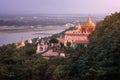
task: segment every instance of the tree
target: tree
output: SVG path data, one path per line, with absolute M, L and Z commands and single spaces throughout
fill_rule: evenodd
M 53 74 L 53 78 L 56 80 L 65 80 L 65 78 L 67 78 L 69 74 L 69 72 L 70 66 L 66 65 L 61 65 L 57 66 L 57 67 L 54 72 Z
M 71 47 L 71 42 L 68 42 L 66 43 L 67 47 Z
M 49 42 L 52 43 L 58 43 L 58 40 L 56 38 L 52 38 L 52 40 L 51 38 Z
M 120 64 L 119 65 L 120 57 L 120 48 L 119 50 L 120 44 L 120 36 L 119 38 L 120 32 L 120 13 L 117 13 L 117 12 L 113 14 L 109 16 L 108 16 L 102 21 L 98 23 L 97 22 L 96 30 L 89 36 L 90 44 L 89 43 L 90 50 L 90 54 L 92 55 L 88 55 L 93 58 L 94 62 L 95 63 L 97 63 L 92 67 L 96 68 L 97 74 L 95 75 L 98 79 L 99 80 L 111 80 L 109 79 L 119 80 L 120 78 L 119 76 L 120 72 L 120 68 L 119 70 Z

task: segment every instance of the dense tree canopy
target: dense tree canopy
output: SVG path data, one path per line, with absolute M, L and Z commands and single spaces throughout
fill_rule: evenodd
M 89 37 L 90 41 L 90 46 L 91 50 L 90 53 L 93 58 L 94 58 L 96 65 L 97 76 L 101 79 L 105 79 L 109 80 L 113 78 L 115 80 L 118 78 L 120 79 L 119 74 L 120 76 L 120 68 L 119 70 L 120 65 L 119 60 L 120 62 L 120 48 L 119 50 L 120 44 L 120 35 L 119 37 L 120 33 L 120 13 L 117 13 L 116 11 L 116 13 L 106 17 L 105 19 L 97 24 L 96 29 Z

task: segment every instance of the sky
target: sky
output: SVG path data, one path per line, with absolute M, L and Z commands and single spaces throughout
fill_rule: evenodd
M 0 14 L 105 14 L 103 13 L 109 14 L 113 13 L 117 11 L 118 12 L 120 12 L 120 0 L 0 0 Z

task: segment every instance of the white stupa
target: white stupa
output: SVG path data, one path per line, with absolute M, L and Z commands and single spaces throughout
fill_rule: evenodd
M 32 44 L 32 39 L 29 39 L 28 42 L 30 44 Z

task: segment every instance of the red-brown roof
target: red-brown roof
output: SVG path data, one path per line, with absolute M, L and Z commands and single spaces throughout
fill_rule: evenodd
M 77 41 L 73 41 L 73 43 L 82 44 L 89 43 L 89 40 L 75 40 Z
M 88 34 L 84 34 L 80 33 L 82 34 L 76 33 L 68 33 L 65 35 L 74 36 L 88 36 Z

